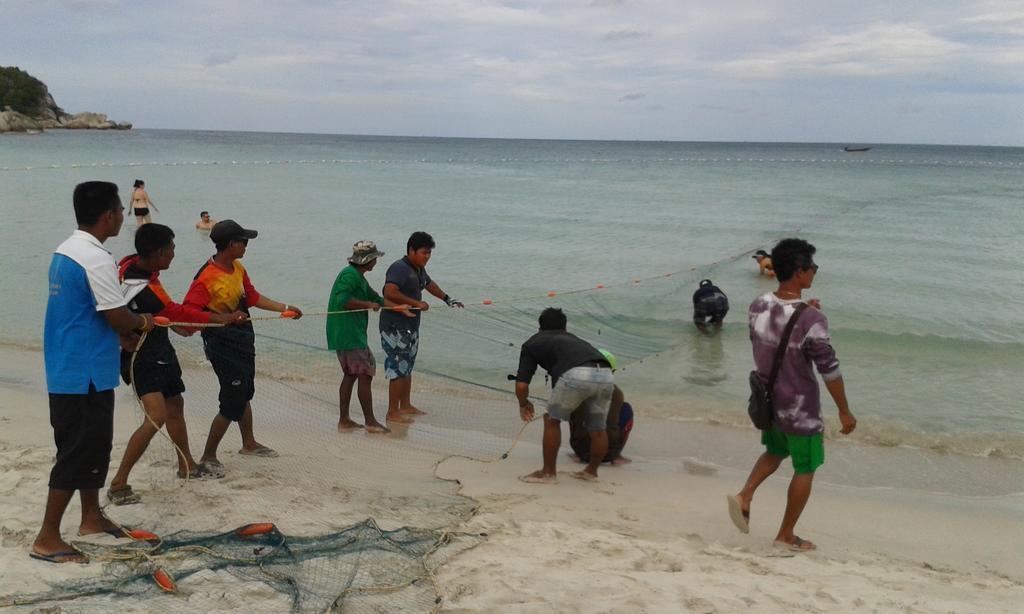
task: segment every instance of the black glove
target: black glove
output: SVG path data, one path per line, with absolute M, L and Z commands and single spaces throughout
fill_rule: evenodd
M 464 308 L 464 304 L 461 302 L 449 296 L 449 295 L 445 294 L 443 298 L 444 302 L 450 307 Z

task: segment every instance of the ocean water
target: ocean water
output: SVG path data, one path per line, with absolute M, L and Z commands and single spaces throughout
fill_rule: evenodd
M 852 408 L 861 420 L 860 441 L 873 445 L 935 448 L 962 454 L 1024 460 L 1024 419 L 1018 382 L 1024 366 L 1024 287 L 1018 237 L 1023 227 L 1024 149 L 886 145 L 861 153 L 844 153 L 841 144 L 607 142 L 411 138 L 137 130 L 128 132 L 60 132 L 0 137 L 0 293 L 8 307 L 0 323 L 0 342 L 39 348 L 50 253 L 74 229 L 71 195 L 75 183 L 92 179 L 114 180 L 127 198 L 133 179 L 142 178 L 160 211 L 154 218 L 177 231 L 177 257 L 164 282 L 177 298 L 213 248 L 206 236 L 193 230 L 201 209 L 261 231 L 244 260 L 258 289 L 276 299 L 298 304 L 311 313 L 325 309 L 328 290 L 356 240 L 372 239 L 388 254 L 368 278 L 379 288 L 388 262 L 401 256 L 410 231 L 427 230 L 438 242 L 428 270 L 448 293 L 468 303 L 464 312 L 437 305 L 426 314 L 420 364 L 425 369 L 496 388 L 510 387 L 504 376 L 516 369 L 517 346 L 532 332 L 537 312 L 546 305 L 562 306 L 570 316 L 570 329 L 617 353 L 624 367 L 619 379 L 641 412 L 676 418 L 742 424 L 751 359 L 744 312 L 751 299 L 775 286 L 759 275 L 749 253 L 786 236 L 800 236 L 817 245 L 820 270 L 809 296 L 821 298 L 842 367 Z M 690 296 L 702 277 L 710 277 L 729 294 L 732 308 L 721 335 L 708 339 L 692 330 Z M 322 345 L 323 317 L 314 315 L 267 333 Z M 106 244 L 117 258 L 131 252 L 134 221 L 129 218 L 121 235 Z M 835 415 L 830 399 L 824 398 L 826 415 Z

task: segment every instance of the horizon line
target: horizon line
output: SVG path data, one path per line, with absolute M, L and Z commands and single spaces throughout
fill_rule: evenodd
M 194 132 L 233 133 L 279 135 L 332 136 L 343 137 L 411 139 L 491 140 L 504 141 L 582 142 L 587 143 L 673 143 L 726 144 L 803 145 L 870 146 L 927 146 L 950 147 L 982 147 L 989 148 L 1022 149 L 1024 145 L 1002 145 L 934 142 L 908 143 L 889 141 L 806 141 L 786 140 L 774 141 L 744 140 L 696 140 L 650 139 L 582 138 L 503 137 L 473 136 L 454 136 L 399 134 L 376 134 L 333 132 L 315 132 L 268 130 L 238 130 L 179 128 L 134 127 L 124 132 L 143 131 Z

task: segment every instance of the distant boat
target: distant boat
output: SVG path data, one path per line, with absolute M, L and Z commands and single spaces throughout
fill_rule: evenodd
M 868 151 L 873 148 L 869 146 L 867 147 L 847 147 L 849 146 L 843 148 L 845 152 L 864 152 Z

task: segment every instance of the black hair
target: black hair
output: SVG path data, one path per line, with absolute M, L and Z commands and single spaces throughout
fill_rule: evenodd
M 410 251 L 415 251 L 424 248 L 432 249 L 436 246 L 434 240 L 430 234 L 422 231 L 415 231 L 409 238 L 407 242 L 407 253 Z
M 215 248 L 218 253 L 228 248 L 231 242 L 236 239 L 222 239 L 222 240 L 215 242 Z
M 207 211 L 201 211 L 200 215 L 202 216 L 205 215 L 209 215 L 209 212 Z
M 771 255 L 772 264 L 778 281 L 783 282 L 789 280 L 800 269 L 808 269 L 813 263 L 813 256 L 817 249 L 805 240 L 794 238 L 789 238 L 782 240 L 774 246 Z
M 154 223 L 149 223 L 138 228 L 135 235 L 135 248 L 138 255 L 143 258 L 151 256 L 161 249 L 169 246 L 172 242 L 175 235 L 171 228 L 165 225 Z
M 566 330 L 567 318 L 564 312 L 559 308 L 550 307 L 543 310 L 538 319 L 540 330 Z
M 135 188 L 137 188 L 144 185 L 144 181 L 140 179 L 135 179 L 133 186 Z
M 703 287 L 711 285 L 713 285 L 713 282 L 709 279 L 700 280 L 699 287 Z
M 118 193 L 117 185 L 113 183 L 100 181 L 91 181 L 78 184 L 75 188 L 73 195 L 73 203 L 76 219 L 79 226 L 92 226 L 96 224 L 102 215 L 110 211 L 115 211 L 122 206 Z

